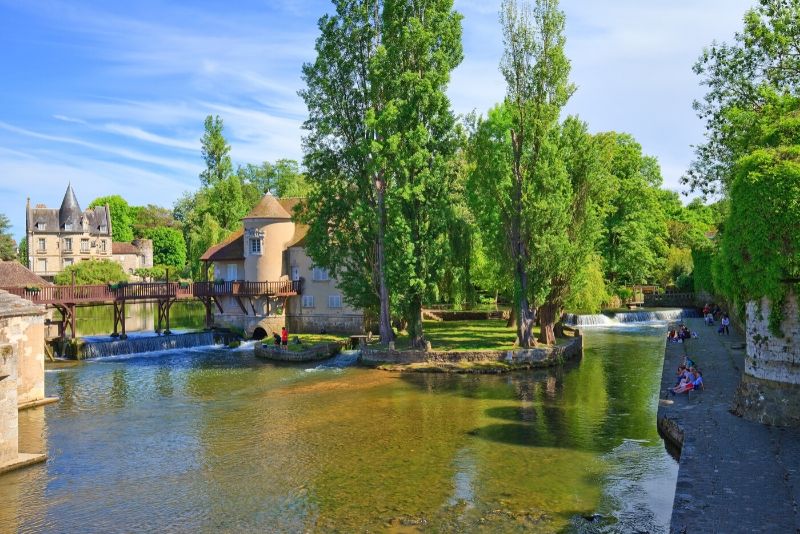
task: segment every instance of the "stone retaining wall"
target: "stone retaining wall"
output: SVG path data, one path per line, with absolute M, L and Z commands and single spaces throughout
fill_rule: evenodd
M 362 348 L 361 362 L 372 365 L 387 363 L 400 364 L 425 363 L 491 362 L 498 362 L 503 361 L 517 363 L 526 363 L 543 366 L 554 365 L 575 358 L 581 357 L 583 353 L 583 337 L 579 335 L 569 340 L 566 344 L 553 347 L 541 347 L 530 349 L 471 351 L 448 351 L 392 350 L 381 348 Z
M 304 351 L 293 351 L 268 345 L 256 344 L 254 348 L 256 357 L 277 361 L 290 362 L 305 362 L 322 360 L 334 356 L 340 352 L 342 347 L 342 343 L 324 343 L 315 345 Z

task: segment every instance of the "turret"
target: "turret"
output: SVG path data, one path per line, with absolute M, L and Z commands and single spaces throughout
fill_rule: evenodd
M 79 223 L 80 223 L 82 212 L 70 183 L 67 189 L 59 211 L 59 225 L 61 230 L 65 229 L 65 225 L 71 224 L 73 229 L 77 229 Z

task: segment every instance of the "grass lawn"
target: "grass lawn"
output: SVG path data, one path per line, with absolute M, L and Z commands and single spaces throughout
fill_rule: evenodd
M 516 332 L 514 327 L 506 327 L 506 320 L 476 320 L 474 321 L 424 321 L 424 331 L 426 338 L 430 341 L 432 350 L 441 351 L 503 350 L 513 349 L 516 338 Z M 409 347 L 409 338 L 403 332 L 396 341 L 396 348 L 405 349 Z M 535 335 L 539 334 L 539 326 L 534 329 Z

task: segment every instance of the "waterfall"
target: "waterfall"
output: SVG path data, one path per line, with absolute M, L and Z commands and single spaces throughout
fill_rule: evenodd
M 123 340 L 88 342 L 80 345 L 78 359 L 85 359 L 101 357 L 133 354 L 211 345 L 227 341 L 218 333 L 209 331 L 190 333 L 130 338 Z
M 637 311 L 613 313 L 609 315 L 599 314 L 588 315 L 568 314 L 565 315 L 565 323 L 574 326 L 610 326 L 626 324 L 647 323 L 661 321 L 673 321 L 686 318 L 695 318 L 700 316 L 697 310 L 689 308 L 684 309 L 669 309 L 654 311 Z

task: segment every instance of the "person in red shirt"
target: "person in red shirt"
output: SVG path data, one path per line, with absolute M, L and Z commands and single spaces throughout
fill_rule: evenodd
M 288 346 L 288 331 L 286 327 L 284 327 L 286 326 L 282 327 L 281 336 L 281 341 L 283 346 L 286 347 Z

